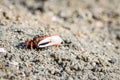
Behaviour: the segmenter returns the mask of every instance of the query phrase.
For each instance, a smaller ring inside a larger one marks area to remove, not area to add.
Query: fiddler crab
[[[28,40],[28,38],[25,42],[25,45],[26,49],[37,49],[45,47],[51,46],[55,45],[54,46],[58,47],[59,44],[63,41],[60,37],[56,35],[52,35],[48,36],[46,35],[42,35],[44,36],[37,36],[32,39]]]

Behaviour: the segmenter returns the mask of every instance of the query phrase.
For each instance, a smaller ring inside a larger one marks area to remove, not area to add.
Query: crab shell
[[[44,39],[39,42],[38,43],[39,48],[50,46],[54,46],[53,45],[57,46],[63,41],[59,36],[55,35],[54,36],[50,36]]]

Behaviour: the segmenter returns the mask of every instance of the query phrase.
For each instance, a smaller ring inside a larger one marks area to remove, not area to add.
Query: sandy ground
[[[120,80],[120,4],[119,6],[120,0],[1,0],[0,3],[0,80]],[[23,43],[24,43],[26,39],[31,39],[37,35],[48,35],[50,34],[54,34],[58,35],[62,38],[64,42],[57,48],[53,46],[40,50],[26,50]],[[1,49],[4,48],[4,50]]]

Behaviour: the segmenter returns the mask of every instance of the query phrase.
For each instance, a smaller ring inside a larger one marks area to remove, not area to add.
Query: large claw
[[[44,39],[39,42],[38,45],[40,48],[43,47],[51,46],[54,45],[58,46],[62,41],[62,40],[59,36],[55,35],[53,36],[51,36]]]

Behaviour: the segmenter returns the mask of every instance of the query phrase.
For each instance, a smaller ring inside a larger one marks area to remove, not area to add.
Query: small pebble
[[[6,50],[4,48],[0,48],[0,52],[2,53],[6,53]]]
[[[18,62],[13,61],[11,62],[9,63],[13,65],[18,65]]]
[[[96,66],[96,62],[91,62],[92,67],[93,66]]]
[[[115,58],[111,58],[111,59],[107,61],[111,63],[111,64],[115,64],[117,60]]]

